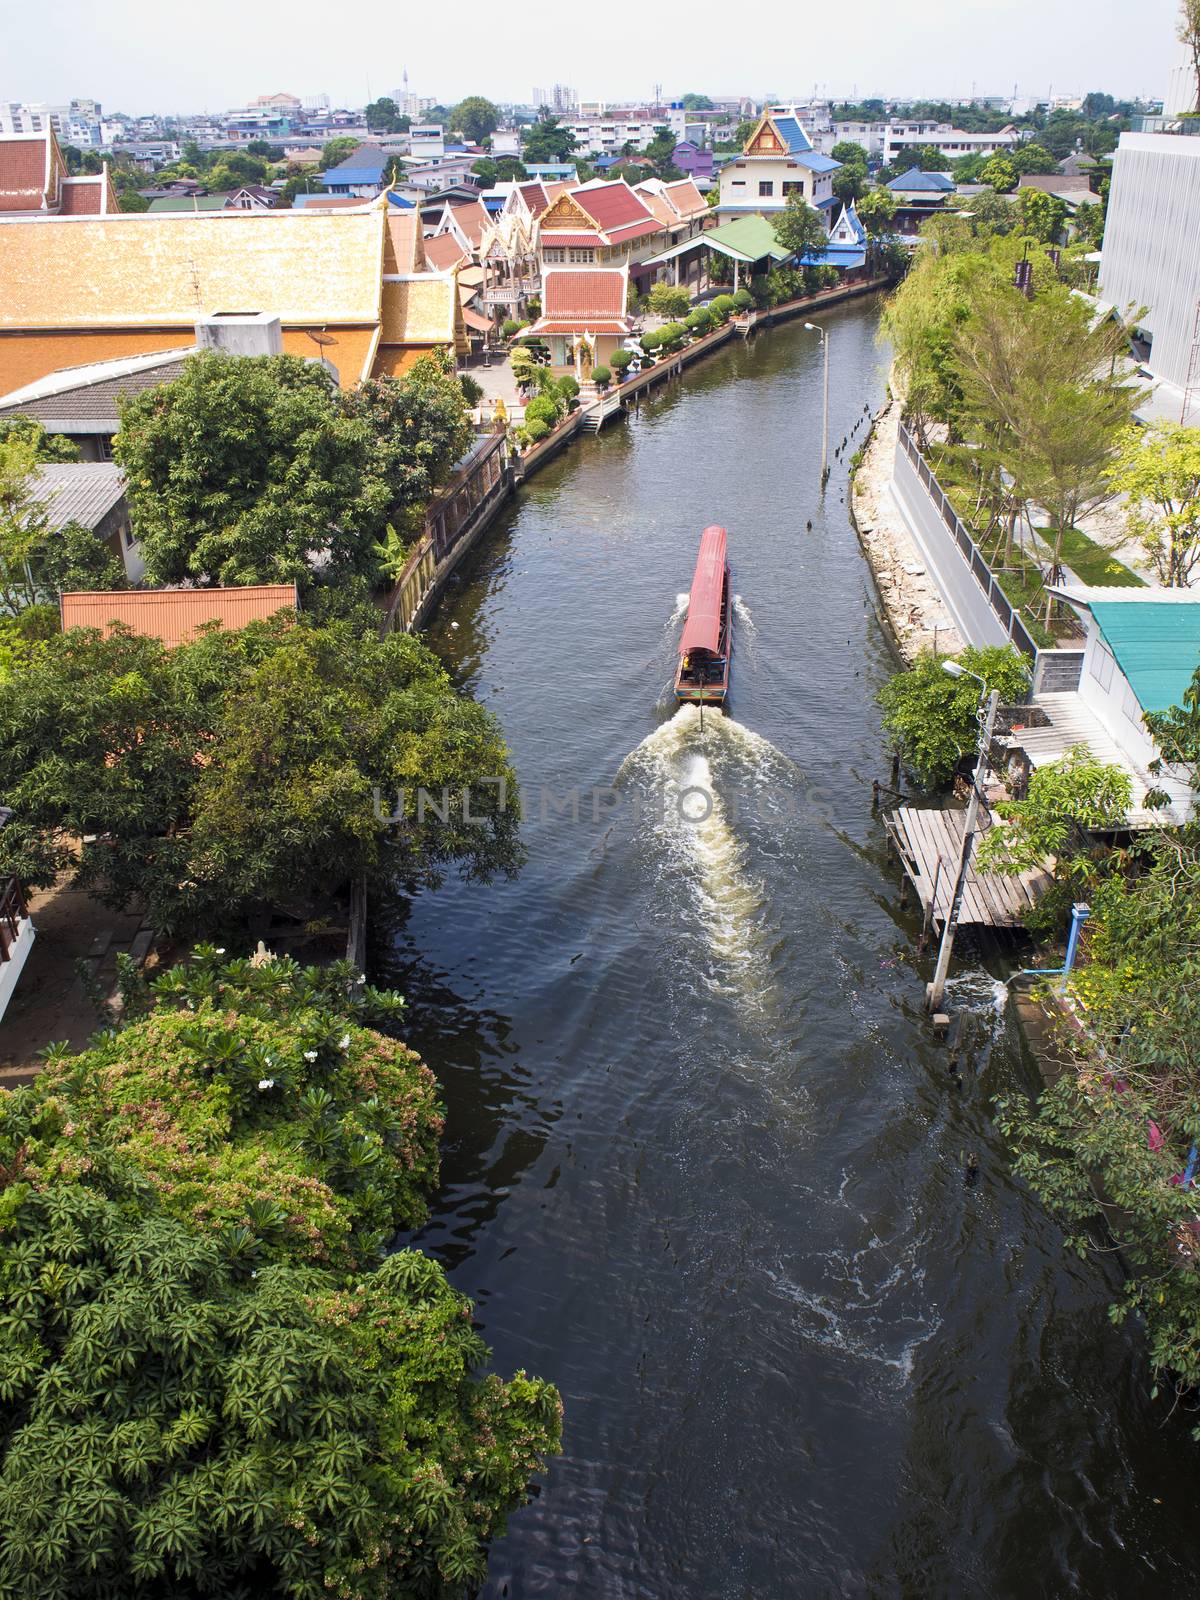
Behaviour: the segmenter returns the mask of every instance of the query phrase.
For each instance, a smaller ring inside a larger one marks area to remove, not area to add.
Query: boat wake
[[[772,992],[766,895],[762,883],[747,871],[747,850],[719,788],[713,765],[740,785],[750,778],[750,787],[792,765],[766,740],[715,709],[688,705],[648,735],[622,763],[616,783],[637,785],[660,865],[660,882],[683,885],[690,909],[698,916],[710,962],[709,982],[735,991],[741,999],[765,1006]]]
[[[685,619],[689,608],[690,594],[686,592],[681,592],[676,595],[675,607],[670,616],[666,626],[670,628],[675,626]]]

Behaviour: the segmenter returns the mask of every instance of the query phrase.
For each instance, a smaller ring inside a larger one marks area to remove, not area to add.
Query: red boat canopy
[[[679,647],[680,655],[699,649],[715,655],[719,648],[722,599],[726,565],[726,530],[719,526],[711,526],[703,531],[690,593],[688,614]]]

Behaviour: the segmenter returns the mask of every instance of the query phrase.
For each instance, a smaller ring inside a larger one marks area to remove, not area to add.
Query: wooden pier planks
[[[934,924],[941,927],[950,909],[962,842],[965,812],[958,810],[921,810],[902,806],[884,816],[886,826],[924,911]],[[959,923],[999,927],[1021,926],[1023,913],[1033,904],[1048,878],[1044,872],[1034,871],[1015,876],[976,873],[973,866],[968,870]]]

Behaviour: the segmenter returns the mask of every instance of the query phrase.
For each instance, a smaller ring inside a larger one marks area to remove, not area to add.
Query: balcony
[[[484,307],[490,309],[516,305],[521,301],[540,294],[540,279],[535,277],[511,280],[497,284],[489,284],[482,292],[481,296]]]

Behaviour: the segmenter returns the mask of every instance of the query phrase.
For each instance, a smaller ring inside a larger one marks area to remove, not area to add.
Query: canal
[[[532,481],[444,601],[429,638],[458,681],[501,718],[525,793],[527,864],[511,883],[451,884],[416,901],[376,963],[410,1000],[408,1036],[441,1078],[449,1110],[443,1186],[422,1239],[474,1301],[500,1371],[524,1367],[559,1384],[566,1404],[565,1451],[491,1556],[488,1600],[540,1597],[1024,1596],[1194,1594],[1199,1557],[1195,1456],[1185,1422],[1150,1402],[1138,1335],[1105,1319],[1117,1280],[1111,1264],[1065,1258],[1058,1231],[1016,1179],[987,1114],[991,1095],[1037,1077],[989,977],[966,957],[951,998],[971,1012],[969,1063],[959,1089],[921,1014],[913,935],[871,806],[871,779],[887,774],[875,692],[893,666],[845,504],[848,459],[884,389],[873,303],[830,311],[832,442],[852,437],[819,498],[821,367],[818,340],[795,323],[713,356],[631,418],[571,450]],[[732,717],[672,715],[666,692],[699,533],[711,521],[727,526],[738,596]],[[578,821],[561,797],[581,790]]]

